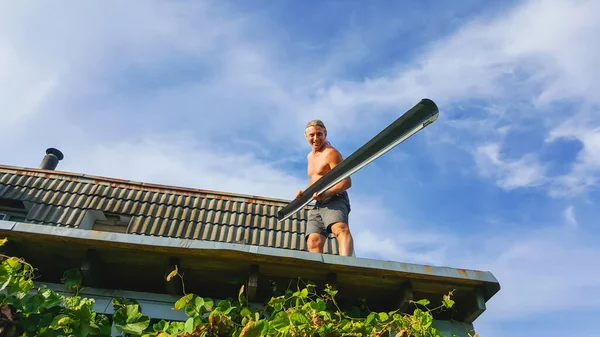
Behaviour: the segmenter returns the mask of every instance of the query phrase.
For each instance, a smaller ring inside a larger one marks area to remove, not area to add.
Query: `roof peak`
[[[98,184],[105,184],[114,187],[121,187],[135,188],[145,190],[150,190],[171,191],[180,194],[194,194],[213,195],[218,198],[233,200],[242,200],[246,202],[257,202],[265,204],[274,204],[282,206],[290,202],[290,200],[261,196],[243,194],[237,193],[203,189],[172,185],[168,185],[115,178],[67,171],[55,170],[49,170],[37,168],[15,166],[0,164],[0,172],[9,173],[26,176],[33,176],[64,179],[72,181],[92,182]]]

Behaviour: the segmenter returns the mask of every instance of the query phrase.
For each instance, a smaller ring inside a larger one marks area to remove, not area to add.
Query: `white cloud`
[[[499,143],[506,140],[512,130],[537,131],[553,127],[573,111],[554,112],[550,109],[554,103],[583,102],[587,104],[600,104],[600,71],[596,65],[600,55],[600,44],[595,42],[600,31],[600,23],[594,14],[600,12],[600,1],[562,1],[542,0],[525,2],[516,8],[494,16],[471,21],[449,36],[430,44],[412,63],[400,64],[386,76],[368,78],[362,82],[339,81],[318,91],[317,99],[310,104],[309,109],[334,121],[340,129],[355,127],[359,123],[378,120],[378,116],[393,114],[397,115],[423,97],[433,98],[440,106],[441,116],[437,126],[440,137],[433,136],[429,139],[444,139],[439,155],[449,155],[458,148],[470,152],[474,148],[490,162],[489,168],[497,167],[488,176],[507,189],[536,185],[542,182],[545,170],[536,153],[526,154],[518,160],[499,160],[496,149],[485,145],[492,138]],[[547,177],[556,180],[544,186],[551,188],[550,193],[568,193],[575,195],[596,184],[595,174],[589,174],[588,169],[596,160],[597,129],[587,129],[585,133],[571,136],[580,138],[586,145],[574,173],[563,177]],[[480,106],[468,110],[470,114],[460,122],[455,120],[460,105],[483,101]],[[456,141],[470,135],[478,137],[468,143]],[[600,117],[595,109],[592,114],[596,120]],[[455,148],[447,148],[452,143]]]
[[[555,195],[575,195],[597,186],[600,169],[600,132],[597,105],[600,101],[600,44],[595,43],[600,32],[600,1],[531,1],[496,16],[469,22],[448,36],[423,47],[424,52],[408,63],[399,60],[394,69],[374,69],[374,75],[361,82],[330,75],[343,73],[348,63],[370,56],[361,39],[342,38],[345,52],[333,53],[324,60],[296,63],[285,58],[266,20],[230,11],[217,3],[155,2],[129,4],[121,2],[73,2],[62,7],[20,2],[0,2],[0,96],[4,137],[0,145],[3,164],[38,165],[46,146],[56,146],[65,152],[66,158],[57,168],[129,179],[291,199],[296,189],[306,186],[302,129],[307,119],[319,117],[327,121],[334,143],[343,142],[401,113],[425,96],[440,104],[441,114],[435,126],[458,148],[472,154],[478,171],[504,189],[547,185]],[[439,232],[440,224],[407,224],[399,210],[383,207],[379,198],[352,192],[351,228],[359,257],[491,270],[503,286],[478,322],[518,320],[552,311],[596,308],[600,276],[595,269],[600,253],[579,231],[516,230],[514,224],[492,237],[481,232],[467,233],[459,229],[451,233]],[[501,152],[514,130],[552,129],[547,141],[574,139],[584,145],[568,175],[551,178],[540,156],[534,153],[508,157]],[[591,107],[584,116],[567,109],[549,114],[551,104],[571,101]],[[301,177],[282,164],[301,163]],[[451,157],[454,149],[447,141],[439,151]],[[577,222],[573,208],[565,209],[565,220]],[[172,74],[187,75],[170,82]],[[178,69],[176,65],[191,64],[190,68]],[[173,128],[184,134],[164,133]],[[355,42],[361,49],[353,55]],[[477,135],[473,143],[465,137]]]
[[[31,122],[27,127],[44,124],[31,117],[73,121],[79,118],[86,120],[119,118],[119,122],[129,127],[130,132],[140,132],[139,118],[156,120],[155,128],[172,118],[179,118],[215,130],[235,132],[252,124],[279,131],[271,125],[277,120],[285,126],[287,118],[281,115],[281,110],[290,108],[298,100],[290,96],[289,82],[299,76],[290,75],[294,65],[280,66],[276,49],[260,35],[266,23],[255,20],[249,15],[244,16],[220,2],[169,3],[150,1],[143,6],[108,1],[79,3],[75,2],[61,7],[23,2],[0,4],[0,30],[4,31],[0,43],[0,96],[8,109],[2,109],[3,122],[10,123],[18,116],[30,116]],[[39,103],[45,100],[53,103],[45,107]],[[184,70],[178,68],[181,64],[188,65]],[[192,72],[197,76],[191,76],[183,72]]]
[[[195,138],[187,135],[153,134],[139,139],[108,142],[89,147],[81,147],[73,146],[57,169],[118,178],[123,179],[236,193],[286,199],[293,199],[296,190],[305,187],[307,182],[275,166],[273,162],[261,160],[250,153],[231,151],[220,147],[218,143],[213,143],[209,141],[197,142]]]
[[[475,160],[478,166],[480,174],[485,177],[490,177],[496,180],[497,185],[504,189],[509,190],[521,187],[525,187],[538,186],[544,182],[544,168],[539,162],[534,155],[526,155],[516,160],[506,160],[501,158],[500,145],[495,143],[479,146],[474,154]]]
[[[381,206],[383,201],[372,195],[358,194],[354,191],[350,191],[352,210],[350,214],[350,226],[354,239],[356,256],[383,260],[398,261],[431,265],[442,265],[446,262],[445,256],[448,243],[454,240],[453,236],[433,228],[428,229],[424,226],[415,227],[414,224],[409,223],[396,212]]]
[[[324,110],[354,107],[367,103],[396,106],[417,100],[426,96],[445,104],[463,100],[484,99],[520,99],[537,96],[539,102],[549,102],[560,99],[571,98],[599,99],[600,79],[594,71],[595,60],[600,57],[600,47],[596,44],[591,44],[600,28],[594,13],[600,12],[600,6],[597,1],[528,1],[515,9],[492,18],[485,18],[468,23],[452,35],[429,45],[428,50],[417,58],[412,66],[402,65],[385,77],[370,78],[361,83],[348,82],[335,85],[322,93],[319,103]]]
[[[574,207],[575,206],[571,205],[567,207],[564,212],[564,216],[567,223],[570,227],[577,227],[578,223],[574,212]]]
[[[3,131],[10,134],[16,129],[11,126],[19,127],[23,127],[40,108],[51,95],[53,91],[58,85],[60,81],[59,77],[54,71],[43,68],[31,61],[29,57],[23,55],[19,55],[11,46],[3,42],[3,38],[0,36],[0,102],[2,102],[2,109],[0,109],[0,116],[3,126],[9,126]]]
[[[600,309],[600,304],[592,294],[600,291],[600,271],[589,266],[595,265],[600,256],[600,250],[594,243],[596,239],[586,239],[586,234],[596,238],[596,234],[571,231],[564,227],[553,229],[520,230],[487,238],[482,238],[479,242],[469,241],[472,249],[463,252],[455,248],[453,258],[481,270],[490,270],[500,282],[502,289],[487,303],[487,312],[481,317],[482,321],[502,322],[527,320],[534,316],[542,317],[550,314],[582,309]]]
[[[219,130],[223,138],[242,135],[242,131],[254,126],[264,143],[297,150],[303,139],[290,136],[300,129],[309,116],[325,119],[337,142],[354,137],[358,123],[368,126],[386,121],[376,117],[405,110],[424,97],[430,97],[440,104],[442,115],[439,128],[445,127],[443,119],[452,119],[452,106],[464,101],[492,99],[501,113],[497,114],[486,104],[468,116],[489,126],[492,134],[503,136],[522,118],[532,120],[532,112],[505,110],[506,100],[549,104],[557,99],[582,98],[593,101],[598,98],[600,76],[594,73],[594,60],[600,58],[600,49],[590,42],[600,26],[593,18],[598,2],[532,1],[498,16],[470,22],[446,38],[429,44],[424,53],[407,64],[398,63],[388,76],[371,77],[363,81],[342,81],[327,76],[340,71],[344,63],[366,58],[363,39],[354,40],[352,33],[341,39],[343,48],[351,51],[355,42],[363,50],[355,56],[333,54],[321,64],[328,64],[331,68],[303,63],[296,64],[282,57],[276,40],[266,40],[263,29],[271,32],[268,21],[256,16],[243,15],[217,3],[171,4],[151,2],[141,7],[106,2],[78,4],[76,8],[65,10],[50,7],[42,10],[32,5],[23,9],[11,4],[3,4],[5,38],[0,50],[12,50],[12,59],[27,60],[41,70],[31,72],[40,75],[29,80],[24,87],[29,88],[38,83],[55,83],[39,95],[54,100],[53,110],[39,110],[42,116],[52,115],[70,119],[83,112],[93,120],[124,113],[128,116],[119,122],[131,132],[141,132],[140,119],[150,120],[145,126],[155,128],[174,119],[183,120],[177,127],[189,130],[196,126],[205,127],[204,132]],[[197,79],[174,86],[150,88],[140,96],[114,100],[120,94],[112,87],[119,82],[123,71],[134,69],[151,74],[173,55],[187,57],[204,71]],[[107,108],[94,108],[81,98],[82,90],[94,99],[115,101]],[[25,91],[11,93],[16,108],[32,111],[40,108],[26,109]],[[520,186],[532,178],[524,176],[502,182],[504,186]],[[19,28],[24,22],[28,23],[28,37]],[[0,82],[0,89],[11,88],[11,82]],[[456,132],[476,133],[472,128],[462,128]],[[112,18],[110,27],[103,24],[105,16]],[[499,121],[489,124],[490,117]],[[18,78],[18,70],[10,78]],[[246,140],[258,137],[245,136]]]
[[[596,113],[580,113],[568,119],[560,125],[552,129],[547,139],[549,143],[560,139],[575,140],[580,142],[583,147],[577,156],[577,158],[570,172],[557,178],[557,180],[551,191],[551,195],[556,196],[571,196],[579,194],[589,190],[590,188],[597,187],[600,173],[600,126],[597,121],[599,111],[593,111]]]

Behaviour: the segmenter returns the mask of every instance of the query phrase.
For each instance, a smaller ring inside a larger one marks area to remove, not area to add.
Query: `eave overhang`
[[[341,304],[356,305],[361,297],[366,297],[370,310],[393,310],[400,307],[407,311],[412,310],[411,299],[429,298],[436,307],[444,295],[454,289],[456,306],[452,312],[439,312],[437,319],[450,319],[471,323],[485,310],[485,303],[500,290],[500,284],[490,272],[340,256],[249,245],[107,232],[4,221],[0,221],[0,237],[9,238],[11,252],[26,258],[39,270],[40,281],[57,282],[66,268],[94,268],[93,286],[126,290],[171,293],[178,292],[165,283],[164,276],[176,264],[184,273],[186,291],[196,293],[202,296],[217,297],[235,296],[240,284],[245,284],[255,300],[259,301],[271,297],[274,281],[280,287],[295,287],[309,281],[318,284],[333,283],[339,291],[338,297]]]

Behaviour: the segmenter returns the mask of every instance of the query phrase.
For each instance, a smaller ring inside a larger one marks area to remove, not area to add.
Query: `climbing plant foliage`
[[[274,297],[262,306],[251,305],[247,300],[243,286],[235,298],[219,301],[187,293],[174,303],[173,309],[183,311],[188,318],[184,322],[162,320],[151,325],[151,320],[136,302],[125,298],[113,298],[112,303],[115,310],[111,317],[93,311],[94,300],[81,297],[82,277],[78,270],[66,271],[62,280],[69,296],[62,295],[42,285],[36,287],[33,281],[34,268],[21,258],[0,255],[2,259],[0,271],[0,336],[82,336],[110,336],[112,325],[122,336],[207,336],[257,337],[262,336],[320,336],[324,337],[351,336],[442,337],[443,335],[433,327],[432,311],[450,309],[454,304],[450,294],[445,296],[440,306],[431,309],[427,300],[416,301],[417,307],[412,314],[404,314],[397,311],[368,313],[359,317],[343,311],[339,308],[335,298],[338,291],[328,285],[320,294],[312,284],[288,290],[283,295]],[[166,277],[169,282],[184,281],[177,268]],[[2,239],[0,245],[4,245],[7,239]]]

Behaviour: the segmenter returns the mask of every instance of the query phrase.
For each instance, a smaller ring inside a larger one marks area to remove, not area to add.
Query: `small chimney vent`
[[[57,149],[53,148],[49,148],[46,150],[46,154],[42,161],[40,165],[40,169],[50,170],[54,170],[57,166],[59,161],[63,159],[64,157],[63,153]]]

